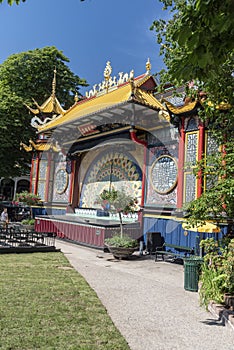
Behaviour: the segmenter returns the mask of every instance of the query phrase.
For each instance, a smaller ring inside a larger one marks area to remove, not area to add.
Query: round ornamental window
[[[153,187],[156,192],[162,194],[166,194],[170,192],[176,186],[177,180],[177,174],[178,172],[176,160],[170,156],[166,155],[163,155],[156,159],[152,165],[150,174],[151,182]]]
[[[63,169],[59,169],[56,173],[56,177],[55,180],[56,191],[58,194],[62,194],[66,191],[68,184],[68,175],[66,171],[66,169],[62,168]]]

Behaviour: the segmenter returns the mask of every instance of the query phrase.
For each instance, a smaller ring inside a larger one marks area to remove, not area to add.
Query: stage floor
[[[73,214],[67,214],[65,215],[48,215],[36,216],[35,220],[36,219],[39,219],[57,221],[70,223],[88,225],[98,226],[109,227],[119,227],[121,223],[117,220],[113,220],[109,217],[84,217]],[[139,222],[137,221],[131,221],[133,222],[127,221],[123,221],[123,225],[125,226],[132,227],[139,227]]]

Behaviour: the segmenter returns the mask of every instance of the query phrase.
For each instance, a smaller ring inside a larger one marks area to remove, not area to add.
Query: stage
[[[51,232],[56,233],[57,237],[75,242],[79,244],[102,249],[104,248],[104,239],[111,237],[117,232],[119,232],[119,221],[113,220],[109,217],[81,217],[75,214],[67,214],[65,215],[35,216],[35,230],[38,232]],[[142,230],[138,221],[131,221],[133,222],[126,221],[124,224],[124,234],[128,234],[131,237],[140,240],[142,235]]]

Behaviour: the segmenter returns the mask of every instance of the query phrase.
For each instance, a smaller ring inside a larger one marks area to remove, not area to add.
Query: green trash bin
[[[197,292],[198,290],[199,275],[200,273],[201,265],[203,261],[203,259],[199,257],[189,257],[191,258],[184,259],[184,289],[190,291]]]

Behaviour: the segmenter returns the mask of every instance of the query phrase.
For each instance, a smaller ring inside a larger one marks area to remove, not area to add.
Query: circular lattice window
[[[60,168],[56,173],[55,183],[56,191],[59,194],[63,194],[66,190],[68,186],[68,175],[65,168]]]
[[[156,192],[162,194],[166,194],[173,190],[173,189],[176,185],[177,181],[177,174],[178,172],[176,160],[170,156],[166,155],[163,155],[156,159],[152,165],[150,174],[151,182],[153,187]]]

